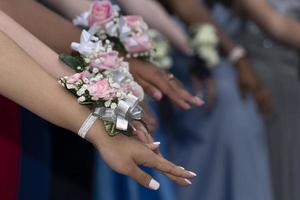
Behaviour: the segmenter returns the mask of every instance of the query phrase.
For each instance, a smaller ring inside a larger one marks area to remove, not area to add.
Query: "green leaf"
[[[82,72],[85,68],[85,64],[83,60],[80,56],[71,56],[63,54],[60,54],[59,57],[59,59],[69,66],[77,72]]]
[[[112,137],[117,136],[115,135],[122,134],[128,136],[128,137],[133,136],[133,131],[130,127],[127,131],[121,131],[116,129],[116,124],[111,122],[104,121],[104,123],[105,129],[108,135]]]

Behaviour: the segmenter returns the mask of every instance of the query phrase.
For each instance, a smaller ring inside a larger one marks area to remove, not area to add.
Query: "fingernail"
[[[153,95],[156,100],[161,100],[162,96],[162,93],[157,91],[156,93],[155,91]]]
[[[191,106],[188,104],[184,104],[186,105],[183,105],[183,107],[186,111],[187,110],[191,109]]]
[[[157,180],[151,179],[150,183],[149,184],[149,188],[151,188],[153,190],[158,190],[160,186],[159,182],[155,181]]]
[[[190,172],[188,173],[195,177],[196,175],[197,177],[197,174],[191,171],[187,171]]]
[[[162,143],[159,142],[153,142],[153,144],[158,146]]]
[[[184,179],[186,183],[188,183],[190,186],[192,183],[190,180],[186,179]]]
[[[200,106],[206,103],[201,99],[198,97],[193,98],[195,99],[195,103],[196,103]]]
[[[185,168],[181,166],[178,167],[181,168],[183,170],[185,170]]]

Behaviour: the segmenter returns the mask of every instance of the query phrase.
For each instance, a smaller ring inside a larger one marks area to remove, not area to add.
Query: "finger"
[[[154,179],[148,174],[143,171],[137,166],[135,164],[135,166],[128,175],[129,176],[135,180],[142,185],[150,189],[154,190],[158,190],[161,184]]]
[[[189,104],[184,101],[176,92],[170,84],[169,82],[170,81],[165,78],[166,76],[164,73],[159,70],[154,70],[156,71],[152,72],[154,75],[150,77],[149,76],[145,77],[145,80],[152,84],[157,88],[164,94],[170,98],[173,102],[176,105],[183,109],[187,109],[186,110],[191,108]]]
[[[160,146],[160,142],[155,142],[154,141],[153,137],[149,134],[145,135],[147,136],[149,142],[150,141],[153,145],[154,143],[158,144],[159,143]],[[158,145],[158,148],[154,149],[152,149],[154,153],[155,152],[156,154],[160,154],[160,150]]]
[[[178,91],[177,92],[185,102],[195,106],[202,106],[204,103],[205,102],[198,97],[193,96],[193,95],[182,87],[181,83],[180,83],[175,79],[172,80],[170,80],[170,82],[174,90]]]
[[[160,142],[152,142],[154,143],[146,144],[147,147],[153,151],[157,150],[160,146]]]
[[[168,161],[160,156],[153,153],[151,157],[150,156],[144,164],[144,165],[155,168],[155,169],[163,172],[172,175],[179,177],[186,178],[193,178],[197,175],[194,172],[188,171]]]
[[[205,80],[205,84],[207,96],[207,101],[206,110],[208,111],[212,110],[213,107],[216,101],[217,97],[217,88],[215,82],[212,78],[210,78]]]
[[[164,174],[171,180],[182,186],[186,187],[192,184],[192,182],[188,179],[174,176],[170,174],[166,173]]]
[[[148,138],[145,133],[146,132],[144,132],[140,130],[136,130],[135,132],[134,130],[134,133],[137,139],[144,143],[144,144],[148,144],[153,142],[151,140],[150,142]]]
[[[168,173],[164,173],[165,172],[159,171],[165,174],[169,179],[173,181],[182,186],[186,186],[185,187],[190,185],[192,184],[190,180],[189,179],[175,176]],[[157,154],[162,157],[162,154],[160,153]],[[183,167],[179,167],[179,168],[184,169]],[[173,167],[174,165],[175,167],[175,165],[171,163]]]
[[[163,96],[162,92],[156,87],[147,81],[147,83],[145,80],[141,79],[137,79],[137,81],[141,86],[144,90],[146,94],[147,94],[153,98],[158,101],[161,100],[161,99]]]

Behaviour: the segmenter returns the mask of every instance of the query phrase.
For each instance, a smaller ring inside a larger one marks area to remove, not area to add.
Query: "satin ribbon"
[[[135,120],[141,120],[143,116],[143,112],[142,108],[138,105],[139,101],[139,99],[135,96],[131,94],[128,94],[123,100],[119,100],[117,107],[113,109],[112,108],[98,107],[94,109],[93,115],[105,121],[111,122],[116,124],[116,129],[125,131],[127,130],[129,125],[131,125],[131,122]]]
[[[103,47],[102,42],[97,40],[99,39],[90,33],[84,30],[81,32],[80,43],[74,42],[71,43],[71,48],[76,51],[77,51],[81,54],[87,57],[91,55],[96,52],[102,51],[106,50]],[[91,40],[95,40],[97,42],[95,42]]]

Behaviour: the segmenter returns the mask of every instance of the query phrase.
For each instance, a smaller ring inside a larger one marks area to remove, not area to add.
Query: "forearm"
[[[185,53],[190,53],[190,50],[188,42],[188,38],[186,34],[180,29],[168,14],[164,8],[155,1],[151,0],[118,0],[121,7],[127,12],[131,14],[141,15],[148,24],[153,28],[157,29],[163,34],[179,49]]]
[[[29,55],[41,66],[50,74],[54,77],[59,78],[63,76],[69,75],[75,72],[58,60],[57,54],[44,44],[38,40],[30,33],[6,15],[2,13],[0,16],[0,30],[1,30],[8,35]]]
[[[201,3],[197,0],[185,0],[184,2],[181,0],[169,0],[171,6],[174,11],[187,25],[191,25],[197,23],[209,23],[215,27],[220,41],[220,45],[226,55],[228,55],[236,45],[221,29],[214,21],[211,17],[209,12],[207,8]]]
[[[249,19],[253,21],[267,34],[272,38],[277,41],[294,48],[300,48],[300,23],[293,19],[282,15],[271,6],[267,1],[257,0],[243,0],[239,2],[239,8]]]
[[[75,98],[61,87],[55,79],[43,71],[39,65],[35,62],[18,46],[8,37],[4,33],[0,32],[0,90],[0,94],[5,96],[31,111],[37,114],[43,118],[61,127],[65,128],[74,132],[78,131],[81,125],[90,112],[87,108],[78,104]],[[95,131],[104,132],[102,125],[99,120],[92,131]],[[93,137],[94,132],[90,137]]]
[[[80,36],[80,29],[74,27],[72,23],[41,5],[33,0],[0,0],[0,9],[12,18],[30,32],[36,37],[43,42],[52,49],[58,53],[70,53],[71,51],[70,46],[71,42],[78,41]]]
[[[174,45],[181,50],[186,53],[190,53],[187,37],[183,31],[176,26],[176,25],[161,6],[152,0],[119,0],[119,5],[130,14],[141,15],[150,26],[162,32],[165,36],[169,38]],[[88,11],[91,5],[92,1],[86,0],[78,0],[75,5],[73,0],[43,0],[42,2],[50,6],[64,16],[70,20],[74,19],[77,16],[86,11]],[[152,14],[155,13],[155,15]]]
[[[62,15],[68,19],[71,20],[82,13],[89,10],[92,1],[86,0],[76,0],[76,3],[74,3],[74,0],[41,0],[43,3],[51,7],[57,11]]]

